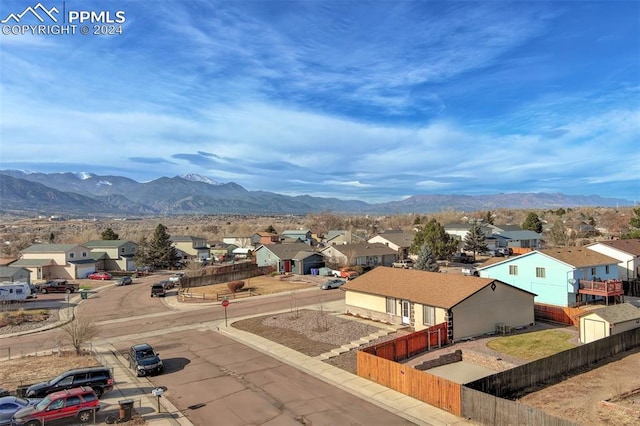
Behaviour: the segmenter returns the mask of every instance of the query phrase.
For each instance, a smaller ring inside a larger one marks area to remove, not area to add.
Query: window
[[[536,278],[545,278],[545,268],[541,267],[536,267]]]
[[[391,314],[396,315],[397,312],[396,307],[396,299],[387,297],[386,300],[386,312]]]
[[[611,266],[607,265],[605,267],[605,273],[608,274],[610,273],[610,267]]]
[[[81,258],[85,258],[88,257],[88,253],[86,252],[82,252],[81,256],[83,257]]]
[[[509,265],[509,275],[518,275],[518,266],[516,265]]]
[[[67,398],[66,405],[68,407],[77,406],[75,405],[80,405],[81,401],[80,397],[78,396],[71,396]]]
[[[432,326],[436,324],[435,315],[435,307],[429,306],[424,306],[423,304],[423,324],[425,325]]]
[[[71,252],[70,254],[69,252],[69,257],[70,259],[74,259],[75,257],[75,253]]]
[[[125,248],[123,247],[120,248],[120,253],[124,254],[125,252]]]
[[[591,269],[591,275],[594,276],[596,275],[596,269],[597,268],[593,267]]]

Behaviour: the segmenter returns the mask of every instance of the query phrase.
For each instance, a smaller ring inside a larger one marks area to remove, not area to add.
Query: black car
[[[144,343],[131,346],[129,350],[129,356],[128,354],[130,368],[134,370],[138,376],[143,376],[151,374],[158,374],[163,372],[163,363],[159,356],[149,344]]]
[[[85,386],[91,387],[99,398],[104,393],[112,390],[114,383],[112,372],[109,367],[100,366],[66,371],[57,377],[51,380],[31,385],[27,389],[24,396],[28,398],[43,398],[47,395],[54,392],[64,390]]]
[[[168,285],[168,281],[162,281],[152,285],[151,290],[151,297],[165,297],[167,292]]]

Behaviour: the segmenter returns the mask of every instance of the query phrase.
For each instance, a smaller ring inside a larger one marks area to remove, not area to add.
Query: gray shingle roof
[[[612,305],[589,312],[589,314],[596,314],[606,321],[611,324],[617,324],[629,321],[640,319],[640,309],[629,303],[621,303],[623,304]]]

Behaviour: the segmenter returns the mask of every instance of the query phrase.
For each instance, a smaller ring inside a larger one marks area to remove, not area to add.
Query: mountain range
[[[337,213],[370,213],[385,214],[408,213],[431,213],[449,209],[463,211],[495,210],[501,208],[549,208],[589,206],[632,206],[632,202],[624,199],[604,198],[596,195],[584,196],[574,196],[557,193],[513,193],[475,196],[424,194],[412,196],[402,200],[374,204],[356,200],[346,200],[308,196],[290,196],[264,191],[249,191],[234,182],[220,183],[196,174],[187,174],[171,178],[165,177],[143,183],[121,176],[100,176],[90,173],[35,173],[16,170],[0,170],[0,210],[4,213],[36,213],[44,215],[121,215],[250,214],[304,214],[312,212],[331,211]]]

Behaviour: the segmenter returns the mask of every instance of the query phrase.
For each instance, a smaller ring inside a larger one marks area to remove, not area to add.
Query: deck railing
[[[615,280],[596,281],[590,280],[579,280],[579,293],[604,296],[610,296],[623,295],[624,292],[622,280]]]

